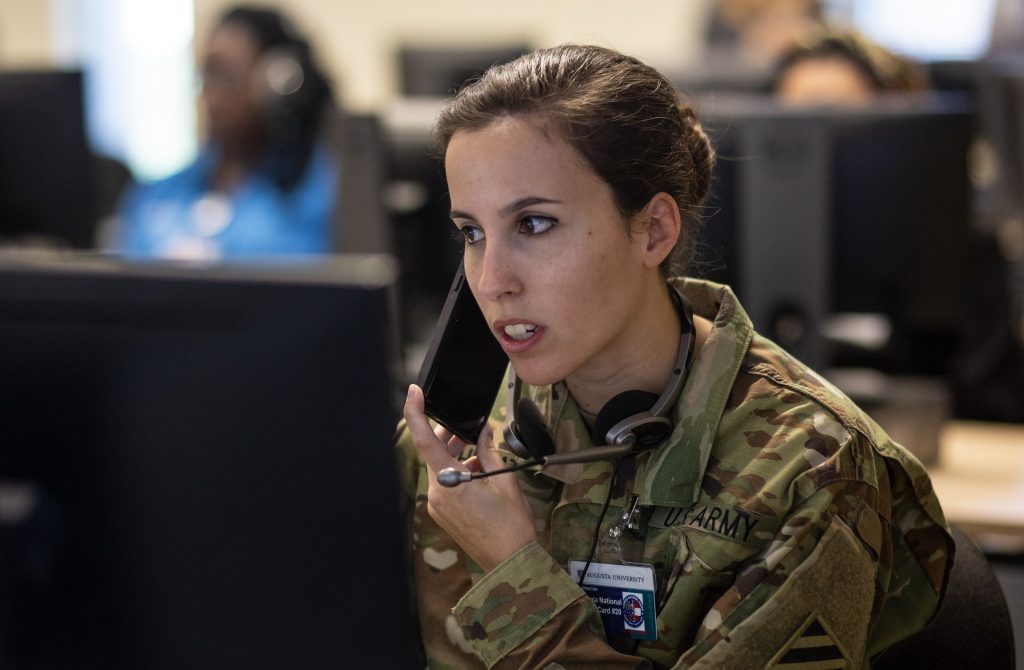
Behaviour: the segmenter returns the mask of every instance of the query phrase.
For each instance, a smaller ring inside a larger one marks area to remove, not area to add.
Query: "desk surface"
[[[942,430],[939,463],[928,468],[933,484],[948,520],[956,523],[967,533],[986,548],[1004,551],[1024,551],[1024,425],[952,421]]]

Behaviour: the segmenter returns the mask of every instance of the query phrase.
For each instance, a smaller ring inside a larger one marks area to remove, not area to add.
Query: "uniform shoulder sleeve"
[[[793,509],[769,543],[743,567],[734,582],[705,615],[692,647],[682,654],[680,667],[742,668],[786,666],[804,659],[827,663],[816,667],[862,667],[878,649],[877,641],[898,639],[921,627],[932,614],[938,600],[925,573],[901,562],[898,579],[893,569],[894,545],[891,526],[876,491],[862,482],[841,479],[823,486]],[[897,619],[883,615],[890,610],[901,613]],[[913,594],[913,600],[899,597],[902,592]]]
[[[407,497],[411,499],[415,498],[419,482],[420,461],[412,441],[411,434],[403,417],[398,424],[393,439],[399,476],[399,481]]]
[[[876,565],[869,553],[842,518],[834,516],[827,521],[811,518],[812,512],[806,510],[790,520],[760,559],[739,575],[735,585],[716,603],[701,625],[696,644],[684,654],[678,667],[700,667],[730,669],[789,667],[813,661],[816,668],[863,668],[875,596]]]

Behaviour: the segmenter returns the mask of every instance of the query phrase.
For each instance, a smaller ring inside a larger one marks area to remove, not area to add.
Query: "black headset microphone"
[[[534,467],[541,469],[550,465],[590,462],[615,458],[654,447],[668,436],[672,430],[671,413],[683,388],[692,359],[696,335],[690,305],[675,287],[670,286],[670,291],[681,320],[681,334],[675,362],[669,383],[659,396],[646,391],[630,390],[620,393],[607,402],[597,415],[592,430],[592,439],[597,446],[562,454],[556,454],[554,440],[538,407],[529,398],[521,397],[514,403],[514,412],[503,434],[506,443],[515,456],[532,459],[513,466],[487,472],[474,473],[447,467],[437,473],[437,482],[444,486],[453,487],[465,482]],[[520,381],[511,368],[509,384],[515,398],[520,394]]]

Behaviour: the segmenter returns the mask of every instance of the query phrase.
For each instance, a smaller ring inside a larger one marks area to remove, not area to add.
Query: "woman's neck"
[[[565,382],[581,410],[596,415],[611,398],[626,390],[641,390],[660,395],[669,382],[680,344],[681,321],[667,286],[662,282],[657,290],[648,291],[648,296],[639,307],[635,318],[624,331],[616,343],[586,365],[569,376]]]
[[[228,192],[235,190],[258,165],[263,155],[263,149],[254,145],[242,146],[230,146],[224,145],[212,172],[211,179],[213,190]]]

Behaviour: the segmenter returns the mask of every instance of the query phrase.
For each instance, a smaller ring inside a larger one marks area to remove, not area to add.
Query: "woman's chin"
[[[512,364],[517,376],[522,382],[532,386],[544,386],[554,384],[564,379],[565,375],[563,371],[553,369],[549,366],[539,365],[534,362],[526,361],[514,361],[513,359]]]

